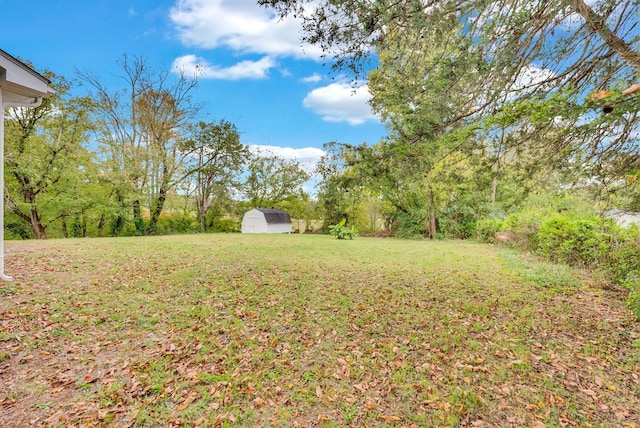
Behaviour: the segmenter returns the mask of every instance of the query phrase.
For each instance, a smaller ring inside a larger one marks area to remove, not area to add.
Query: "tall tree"
[[[362,177],[354,167],[355,161],[354,148],[350,145],[341,144],[336,142],[325,143],[323,147],[325,153],[316,166],[315,173],[320,179],[318,186],[318,200],[324,221],[323,228],[328,231],[329,226],[337,224],[344,219],[346,224],[353,225],[355,221],[357,207],[364,195],[364,185]]]
[[[42,104],[35,108],[24,108],[18,107],[9,109],[6,126],[6,191],[7,205],[12,213],[31,227],[34,237],[44,240],[47,236],[47,227],[57,220],[82,211],[86,201],[81,197],[81,189],[87,182],[85,174],[90,167],[91,159],[83,145],[87,140],[87,134],[91,127],[88,116],[91,104],[84,98],[68,98],[70,83],[46,70],[43,74],[52,81],[52,87],[57,91],[54,95],[43,100]]]
[[[248,173],[243,188],[244,193],[254,208],[270,207],[292,196],[300,195],[304,193],[302,186],[309,178],[309,174],[300,166],[299,162],[286,159],[276,155],[258,150],[251,155],[248,165]]]
[[[217,122],[206,123],[202,121],[189,126],[190,136],[182,143],[181,148],[186,160],[184,177],[194,183],[197,210],[201,231],[205,233],[207,214],[216,198],[231,198],[233,189],[237,189],[239,185],[238,175],[249,155],[246,146],[240,142],[240,136],[235,125],[225,120]]]
[[[577,174],[590,173],[595,178],[605,174],[619,178],[640,168],[637,139],[640,98],[631,85],[636,81],[640,68],[638,48],[640,33],[635,13],[640,5],[638,0],[603,0],[596,3],[579,0],[497,0],[372,0],[353,1],[341,0],[260,0],[259,3],[273,8],[282,15],[295,14],[303,19],[303,40],[323,47],[327,55],[335,59],[335,66],[351,68],[359,78],[371,67],[394,56],[399,58],[397,72],[386,77],[397,88],[404,78],[406,92],[396,101],[405,100],[402,112],[398,102],[377,99],[382,92],[374,93],[373,103],[383,110],[395,107],[387,118],[392,120],[406,114],[415,116],[411,109],[430,109],[432,105],[425,92],[441,100],[435,106],[457,107],[430,126],[413,130],[413,141],[437,131],[447,133],[450,126],[473,128],[476,134],[486,137],[499,132],[522,137],[508,139],[514,146],[538,142],[542,160],[552,156],[556,161],[580,161],[581,168],[573,168]],[[434,51],[439,53],[431,58],[432,68],[417,67]],[[448,69],[449,76],[444,83],[439,70]],[[559,123],[563,132],[557,132]]]
[[[130,58],[125,54],[120,61],[122,88],[113,89],[96,76],[87,72],[79,72],[80,77],[90,87],[90,95],[94,100],[96,114],[95,119],[98,129],[98,141],[101,145],[106,170],[105,175],[113,185],[115,194],[122,206],[131,208],[137,235],[153,232],[160,216],[168,193],[176,184],[176,177],[180,164],[177,148],[185,126],[199,107],[192,99],[192,93],[198,81],[181,73],[176,77],[167,70],[156,71],[141,57]],[[142,214],[142,206],[145,201],[150,213],[149,225],[145,225]],[[124,217],[119,217],[115,222],[121,222]]]

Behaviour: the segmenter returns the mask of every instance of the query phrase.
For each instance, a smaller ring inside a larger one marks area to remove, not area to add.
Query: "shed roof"
[[[257,210],[263,213],[268,224],[274,224],[291,223],[289,214],[283,211],[274,209],[264,209],[258,208]]]

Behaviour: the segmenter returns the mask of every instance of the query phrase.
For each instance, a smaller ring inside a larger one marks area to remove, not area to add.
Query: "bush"
[[[216,218],[213,223],[212,231],[220,233],[228,233],[239,232],[241,231],[241,227],[238,221],[228,218]]]
[[[538,232],[534,237],[534,246],[537,252],[553,260],[570,264],[585,266],[604,261],[611,248],[612,235],[611,224],[607,224],[604,220],[597,218],[580,219],[566,214],[557,214],[543,221]]]
[[[467,239],[474,236],[476,224],[479,219],[488,213],[487,207],[480,204],[479,197],[473,200],[463,199],[459,196],[455,200],[448,203],[445,206],[437,215],[438,219],[438,233],[439,237],[446,238]]]
[[[624,229],[617,226],[610,220],[606,220],[596,216],[593,207],[589,208],[585,202],[571,198],[537,197],[519,212],[513,213],[504,221],[487,219],[476,222],[476,235],[479,239],[491,242],[496,233],[502,230],[512,230],[518,238],[518,242],[525,250],[530,250],[551,260],[579,267],[588,267],[602,272],[613,283],[626,287],[629,291],[629,306],[640,321],[640,230],[636,227]]]
[[[636,319],[640,321],[640,271],[634,271],[627,274],[627,278],[623,281],[622,285],[629,289],[630,292],[627,301],[630,308],[634,313],[636,317]]]
[[[353,227],[345,227],[346,219],[342,219],[338,224],[330,226],[329,231],[331,236],[335,236],[338,239],[352,239],[358,236],[357,230]]]
[[[161,235],[173,234],[196,233],[199,231],[199,225],[195,218],[191,215],[179,213],[176,213],[172,215],[164,215],[159,218],[154,234]]]
[[[484,219],[476,221],[475,226],[475,237],[480,240],[484,242],[494,242],[494,238],[497,233],[505,230],[505,223],[503,220],[495,219]]]
[[[423,238],[426,233],[426,225],[428,221],[428,214],[423,210],[418,210],[415,212],[410,213],[400,212],[395,215],[397,229],[395,230],[395,234],[398,238],[407,239]]]

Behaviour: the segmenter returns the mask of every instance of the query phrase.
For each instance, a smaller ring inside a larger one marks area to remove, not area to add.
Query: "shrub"
[[[438,219],[438,236],[444,238],[450,238],[467,239],[473,237],[475,233],[476,222],[481,218],[488,213],[487,207],[481,204],[479,198],[463,198],[460,194],[459,196],[444,206],[437,215]]]
[[[630,292],[627,301],[629,307],[634,313],[636,319],[640,321],[640,271],[629,272],[625,281],[623,281],[622,285],[629,289]]]
[[[480,239],[491,242],[496,233],[502,230],[510,230],[514,232],[519,245],[551,260],[575,266],[593,268],[603,273],[612,283],[624,286],[629,290],[628,304],[640,321],[640,230],[636,227],[624,229],[617,226],[610,220],[601,219],[585,202],[574,198],[536,197],[519,212],[513,213],[504,221],[489,219],[476,222],[476,236]]]
[[[395,235],[400,238],[405,239],[410,239],[423,238],[426,232],[426,225],[428,222],[428,213],[423,210],[417,210],[411,213],[400,212],[395,215],[396,225]]]
[[[216,218],[213,223],[212,231],[220,233],[226,233],[241,232],[241,226],[239,222],[233,219],[227,218]]]
[[[484,242],[494,242],[494,238],[497,233],[505,230],[505,223],[503,220],[495,219],[482,219],[475,222],[475,237],[480,240]]]
[[[199,225],[195,218],[191,215],[179,213],[176,213],[172,215],[164,215],[159,218],[154,234],[162,235],[173,234],[195,233],[199,231]]]
[[[541,222],[540,230],[534,235],[534,246],[537,252],[553,260],[566,263],[585,266],[604,261],[607,254],[611,249],[612,231],[608,230],[611,225],[598,218],[581,219],[565,214],[557,214]]]
[[[338,239],[352,239],[358,236],[357,230],[353,227],[345,227],[346,219],[342,219],[338,224],[330,226],[329,231],[331,236],[335,236]]]

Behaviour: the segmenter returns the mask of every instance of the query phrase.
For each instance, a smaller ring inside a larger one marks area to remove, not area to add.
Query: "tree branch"
[[[580,15],[585,21],[588,28],[592,31],[600,35],[607,45],[617,53],[636,69],[640,70],[640,54],[634,51],[629,44],[619,37],[606,25],[605,18],[599,15],[588,5],[582,0],[570,0],[570,4],[574,11]]]

